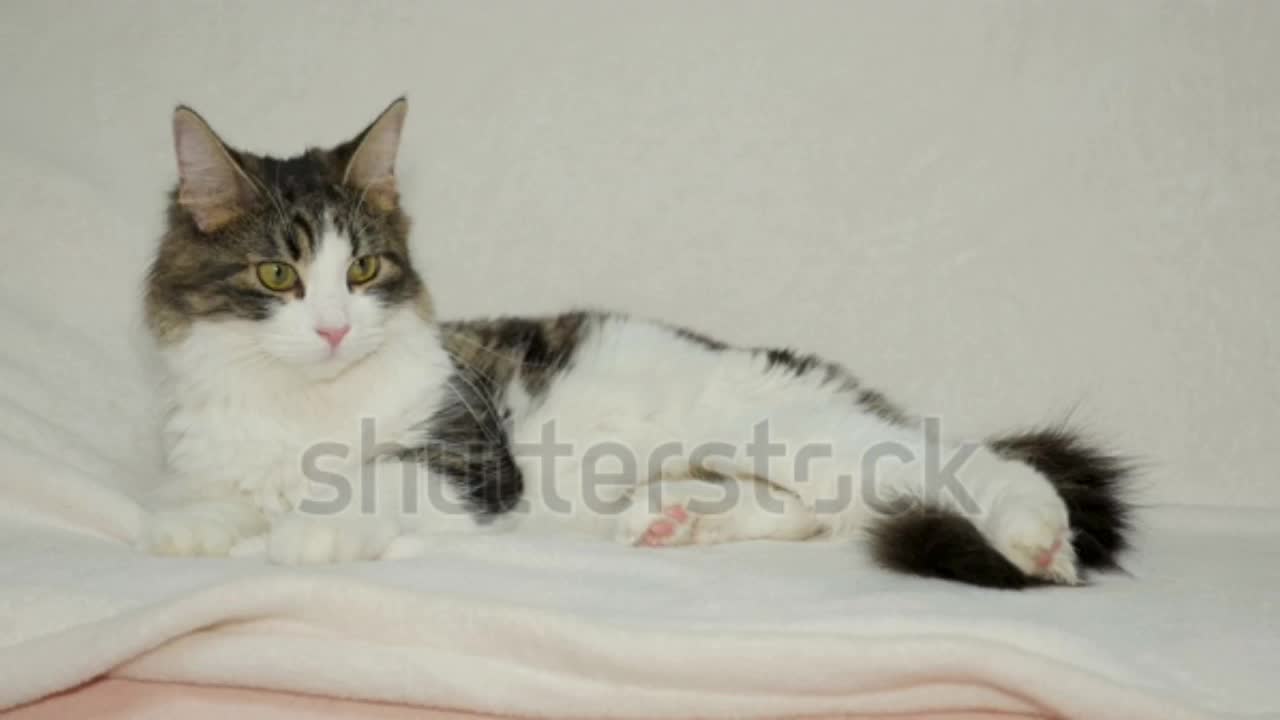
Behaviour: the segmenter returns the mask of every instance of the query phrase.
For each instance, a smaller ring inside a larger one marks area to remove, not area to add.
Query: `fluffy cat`
[[[409,256],[409,220],[399,202],[393,166],[408,104],[401,98],[349,143],[283,160],[241,152],[223,143],[193,110],[177,108],[172,122],[180,177],[168,210],[168,226],[149,276],[145,314],[168,371],[167,480],[153,499],[154,513],[138,542],[153,553],[220,556],[259,543],[276,563],[322,563],[374,559],[410,553],[433,534],[483,531],[576,532],[646,548],[752,540],[863,539],[883,567],[1003,589],[1082,582],[1086,570],[1111,568],[1126,542],[1130,511],[1123,498],[1126,465],[1058,428],[968,444],[941,438],[935,424],[909,416],[834,363],[787,350],[736,347],[675,326],[603,312],[442,322]]]

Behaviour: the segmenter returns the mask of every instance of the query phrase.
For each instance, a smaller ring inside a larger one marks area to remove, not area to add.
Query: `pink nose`
[[[320,327],[316,329],[317,334],[325,339],[332,349],[336,349],[350,330],[349,324],[344,326],[333,328]]]

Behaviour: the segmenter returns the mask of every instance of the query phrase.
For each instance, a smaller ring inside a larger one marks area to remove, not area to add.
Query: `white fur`
[[[184,339],[162,352],[170,374],[168,390],[172,407],[164,427],[170,480],[155,500],[160,509],[144,543],[161,552],[192,554],[225,551],[227,532],[237,539],[293,512],[311,489],[302,472],[304,454],[322,442],[349,450],[347,460],[335,457],[323,469],[358,478],[362,444],[420,444],[423,417],[442,403],[451,366],[436,331],[408,307],[387,311],[370,297],[347,289],[346,272],[352,253],[345,237],[325,237],[312,264],[299,270],[307,289],[304,300],[288,302],[267,321],[196,322]],[[232,501],[255,509],[265,518],[259,526],[237,520],[215,530],[208,511],[198,509],[210,502]],[[335,351],[316,332],[317,327],[350,324],[352,330]],[[271,555],[284,559],[314,559],[318,553],[276,548]],[[280,541],[310,542],[305,532],[273,532]],[[185,519],[195,531],[184,533],[164,529],[182,525]],[[373,428],[373,434],[364,438],[363,428]]]
[[[874,498],[919,497],[927,492],[925,454],[957,452],[957,446],[869,414],[828,385],[821,370],[800,375],[768,366],[765,357],[745,351],[710,351],[655,323],[611,317],[587,336],[545,397],[530,399],[516,383],[507,393],[512,443],[525,481],[524,504],[492,527],[537,532],[573,532],[635,544],[676,505],[691,517],[660,544],[691,544],[753,539],[845,538],[859,533],[878,513],[863,491],[873,481],[863,461],[880,448],[891,447],[894,455],[875,467]],[[448,483],[413,464],[383,460],[362,471],[360,420],[372,420],[378,442],[420,444],[423,422],[445,400],[450,364],[435,329],[406,308],[385,312],[378,304],[345,289],[349,247],[341,238],[327,238],[305,277],[308,295],[264,323],[202,323],[165,355],[174,376],[169,459],[174,483],[187,498],[244,503],[272,523],[267,553],[278,562],[324,562],[381,557],[399,531],[452,532],[477,530]],[[941,496],[941,504],[970,514],[994,547],[1025,571],[1075,582],[1064,505],[1048,482],[1032,470],[980,448],[956,473],[967,498]],[[352,505],[337,518],[299,518],[295,510],[313,488],[300,473],[302,454],[321,441],[353,448],[351,459],[332,468],[360,487],[373,477],[377,502],[372,516]],[[215,528],[217,515],[192,504],[158,516],[147,542],[159,552],[222,553],[237,538],[262,530],[237,516]],[[761,422],[768,422],[768,439],[786,450],[761,465],[745,452]],[[314,327],[350,322],[349,339],[333,355]],[[727,506],[701,513],[696,500],[729,488],[740,496]],[[550,433],[571,452],[550,461],[530,451]],[[404,472],[429,501],[407,509],[401,500]],[[717,484],[691,479],[691,468],[710,468],[731,480]],[[1065,547],[1045,569],[1036,560],[1057,543]],[[775,498],[766,506],[754,491],[764,481]],[[805,452],[815,455],[803,468],[796,461]],[[173,531],[185,518],[191,532]],[[635,462],[619,459],[623,447]]]
[[[873,480],[863,472],[863,459],[880,447],[908,451],[916,460],[904,463],[891,456],[877,467],[876,497],[919,497],[927,493],[924,457],[931,442],[944,459],[958,448],[945,440],[930,440],[921,428],[897,426],[865,411],[824,383],[822,371],[797,376],[782,368],[768,370],[763,356],[740,351],[713,352],[681,339],[660,324],[615,317],[577,351],[572,370],[557,382],[548,400],[514,422],[515,444],[535,444],[549,422],[556,427],[556,440],[574,447],[573,455],[559,460],[550,476],[540,458],[518,458],[525,477],[529,511],[524,523],[531,528],[573,528],[634,543],[641,517],[660,518],[662,508],[675,504],[687,506],[689,483],[657,485],[662,502],[623,510],[622,518],[592,512],[581,487],[587,450],[616,442],[632,451],[639,462],[633,483],[602,484],[592,495],[625,504],[633,488],[657,476],[679,477],[696,448],[715,449],[718,443],[729,451],[710,453],[702,462],[732,477],[759,476],[798,499],[761,507],[756,494],[742,490],[730,513],[717,513],[714,532],[690,533],[689,543],[765,537],[789,539],[818,532],[833,539],[857,536],[878,513],[858,492]],[[1067,533],[1065,505],[1047,480],[1023,464],[1002,459],[983,447],[955,472],[973,507],[946,493],[937,499],[953,509],[970,514],[993,545],[1026,572],[1042,573],[1033,559]],[[768,439],[786,449],[761,468],[744,452],[760,422],[768,422]],[[1068,542],[1049,571],[1063,582],[1076,580]],[[798,473],[797,456],[807,447],[831,454],[804,465],[808,473]],[[577,500],[565,511],[564,498]]]

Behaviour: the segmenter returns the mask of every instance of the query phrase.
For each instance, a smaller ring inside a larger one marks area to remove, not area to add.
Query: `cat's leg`
[[[983,444],[955,442],[937,422],[914,421],[880,409],[874,396],[835,381],[835,371],[814,361],[801,363],[788,372],[748,364],[744,367],[729,358],[705,394],[715,400],[701,403],[681,423],[682,432],[693,442],[736,449],[715,458],[718,472],[762,478],[792,493],[817,516],[826,536],[862,537],[892,518],[924,508],[941,513],[978,532],[997,564],[1032,578],[1061,583],[1079,582],[1066,504],[1048,475],[1028,464],[1004,456]]]
[[[857,537],[902,517],[914,517],[923,509],[969,524],[1002,559],[1027,576],[1068,585],[1079,581],[1066,502],[1048,477],[1026,463],[1002,456],[984,444],[950,441],[926,424],[894,424],[872,415],[815,407],[811,419],[781,413],[770,419],[768,443],[778,451],[763,460],[765,471],[755,473],[792,492],[817,515],[827,535]],[[914,541],[928,544],[934,540],[917,534]]]
[[[659,480],[639,486],[620,516],[617,528],[617,540],[624,544],[649,547],[667,547],[683,545],[700,545],[752,540],[806,540],[821,531],[817,516],[793,494],[777,488],[761,480],[725,477],[713,480],[688,478]]]
[[[410,460],[383,458],[361,468],[313,482],[308,495],[290,512],[273,519],[267,541],[267,554],[271,561],[282,564],[322,564],[409,557],[421,551],[426,537],[432,534],[474,532],[478,526],[475,513],[447,477],[430,472],[423,464]]]
[[[231,494],[221,497],[204,497],[176,486],[162,488],[145,501],[151,511],[137,541],[139,548],[155,554],[175,556],[225,556],[241,540],[265,532],[268,519],[249,497]]]
[[[290,510],[273,518],[266,546],[268,558],[277,564],[328,564],[380,559],[389,546],[402,533],[401,514],[402,503],[391,483],[406,475],[411,477],[414,469],[395,459],[386,459],[308,478],[305,484],[306,490]]]

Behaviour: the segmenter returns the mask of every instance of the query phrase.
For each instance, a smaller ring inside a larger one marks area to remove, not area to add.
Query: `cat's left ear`
[[[407,111],[407,100],[402,97],[393,102],[375,121],[358,136],[338,149],[339,155],[348,157],[343,176],[343,183],[358,189],[364,194],[365,201],[385,211],[394,208],[398,201],[398,190],[394,170],[396,156]]]

